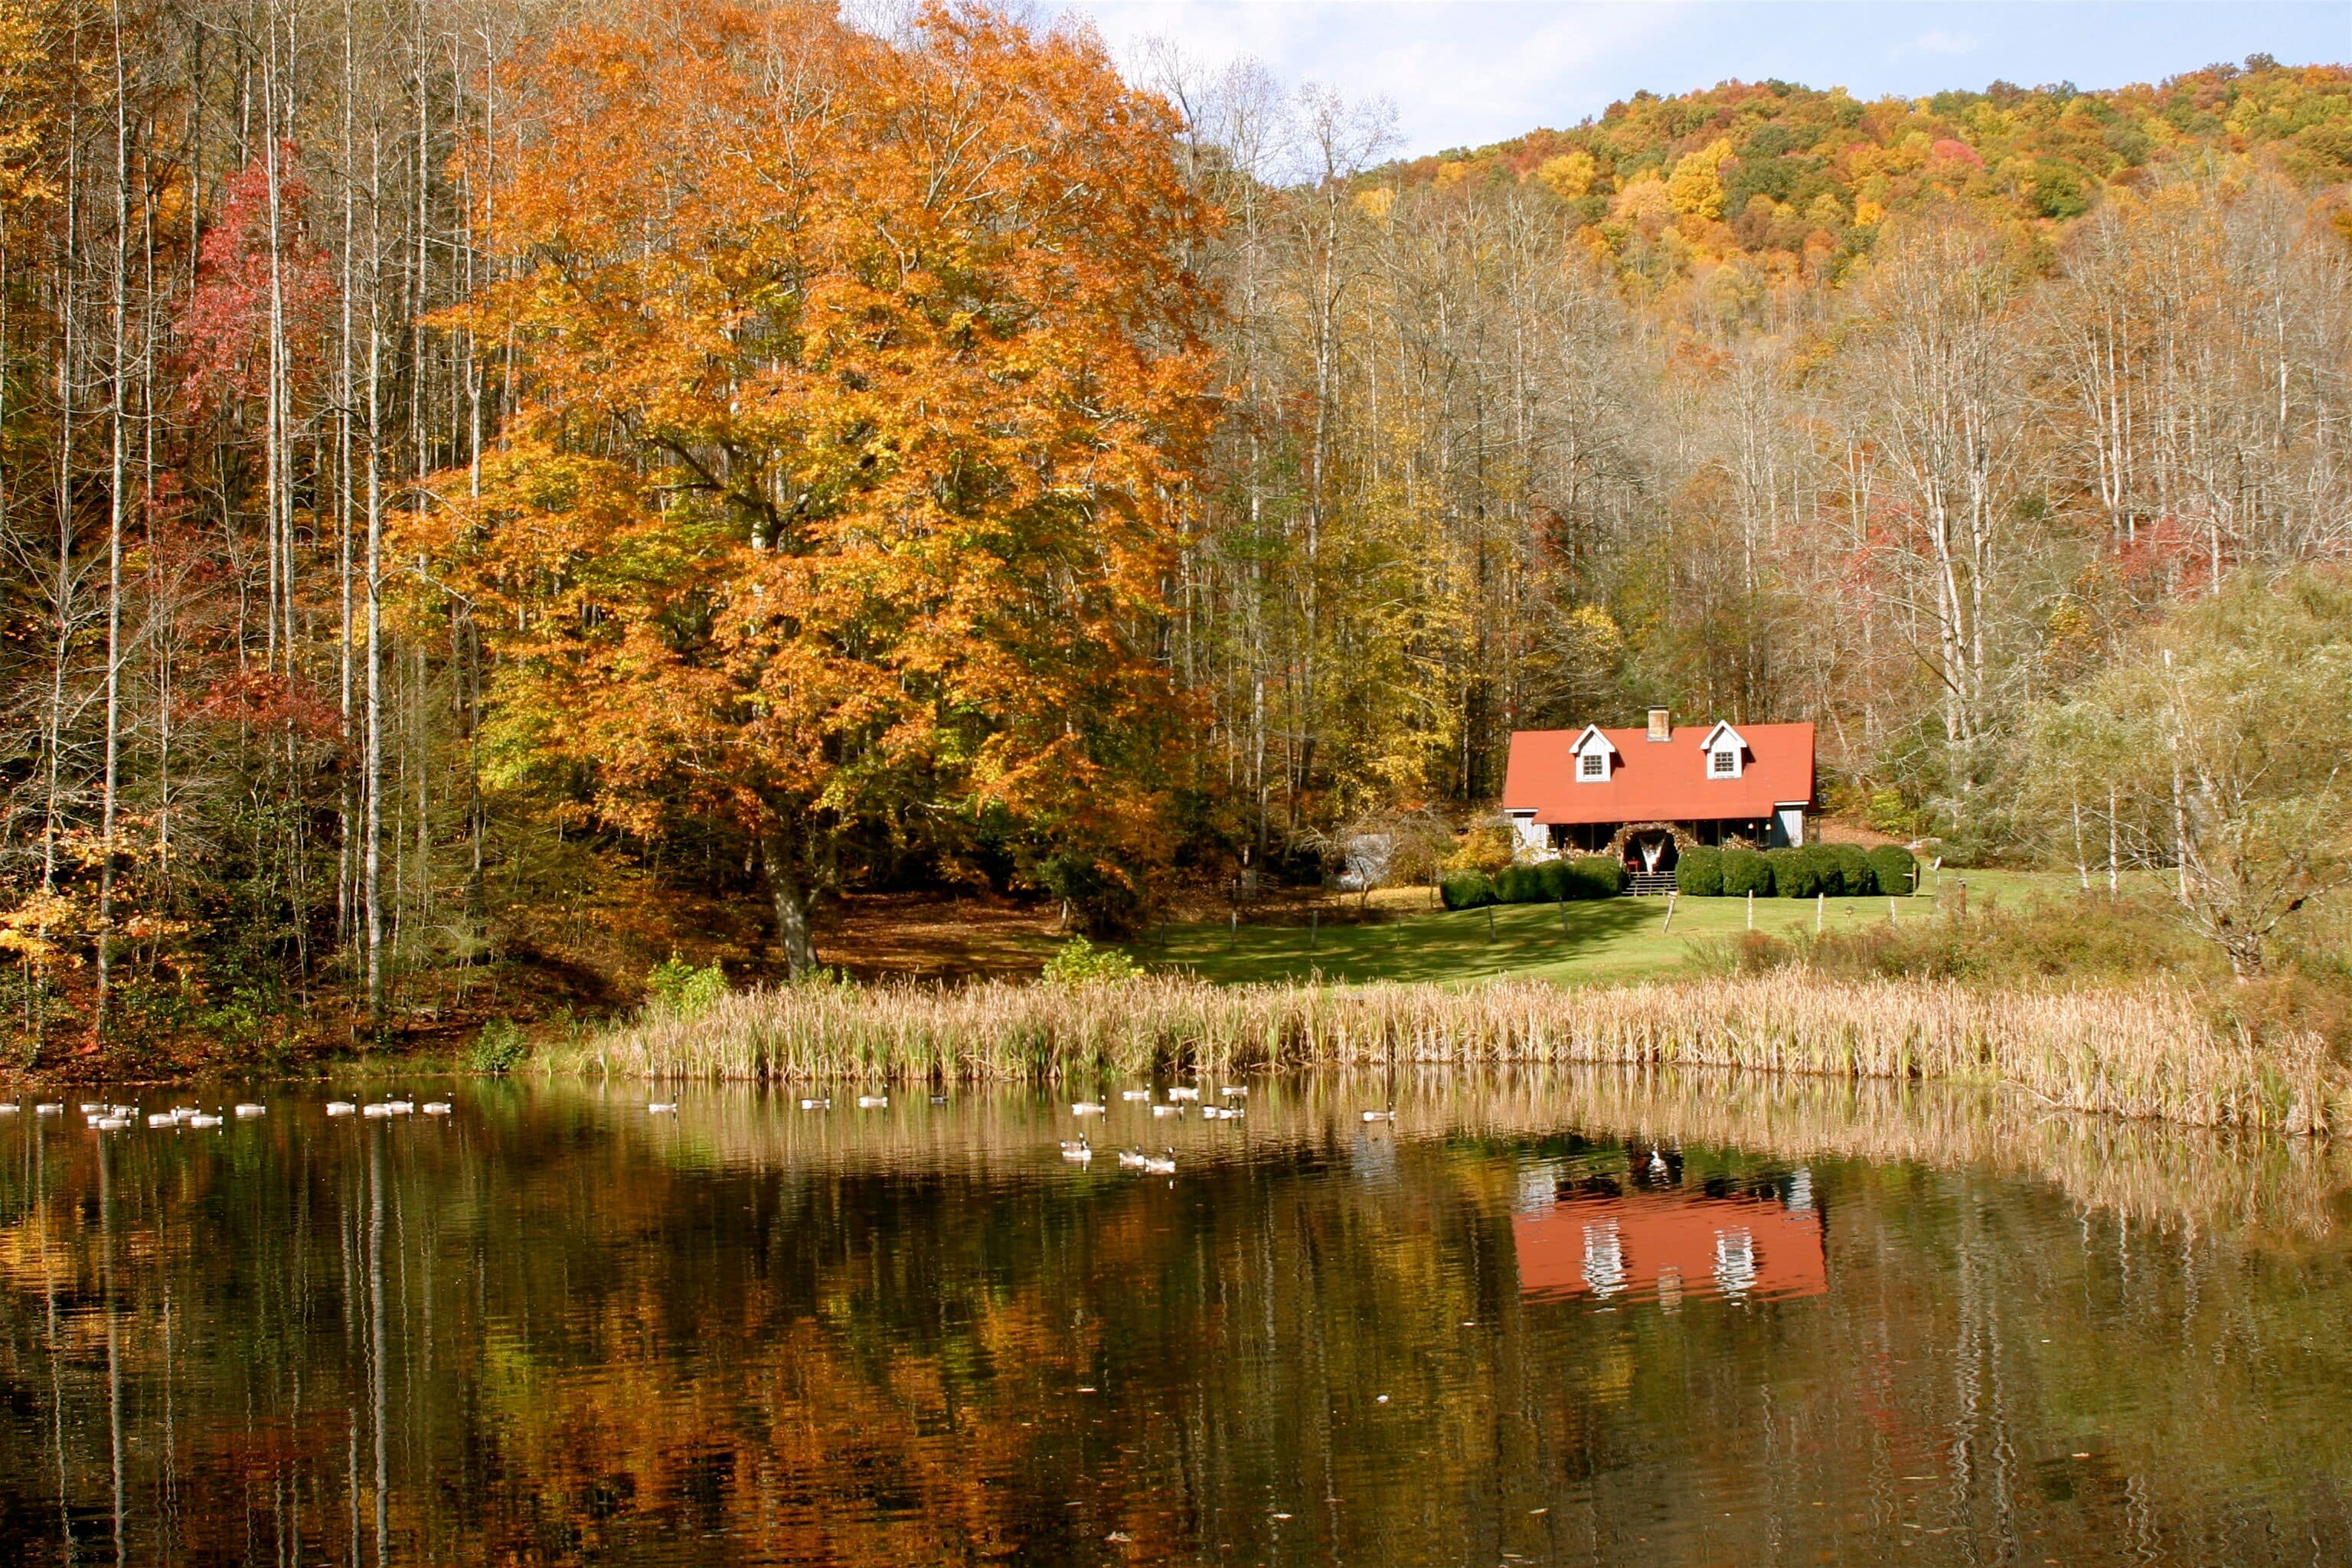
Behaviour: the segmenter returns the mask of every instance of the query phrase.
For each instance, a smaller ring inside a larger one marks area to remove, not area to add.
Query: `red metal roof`
[[[1526,731],[1512,735],[1502,804],[1506,810],[1532,810],[1538,823],[1570,824],[1769,818],[1778,805],[1811,803],[1814,786],[1814,725],[1811,722],[1735,725],[1749,749],[1740,777],[1710,779],[1701,744],[1716,726],[1712,724],[1675,726],[1666,741],[1652,742],[1643,728],[1600,731],[1616,751],[1606,781],[1578,783],[1572,749],[1583,731]]]

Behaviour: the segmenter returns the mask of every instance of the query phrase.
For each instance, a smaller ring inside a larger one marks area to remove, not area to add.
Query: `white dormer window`
[[[1708,779],[1737,779],[1741,777],[1748,751],[1747,742],[1730,724],[1719,722],[1711,729],[1701,744],[1706,758],[1705,772]]]
[[[1610,775],[1611,758],[1616,754],[1616,749],[1596,726],[1588,726],[1579,736],[1570,750],[1577,761],[1573,773],[1574,781],[1580,784],[1607,782]]]

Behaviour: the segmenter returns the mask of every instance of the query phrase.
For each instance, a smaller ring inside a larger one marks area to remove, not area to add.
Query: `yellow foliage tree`
[[[1574,200],[1590,193],[1597,174],[1597,163],[1588,152],[1577,150],[1545,160],[1536,170],[1536,178],[1555,195],[1565,200]]]
[[[1729,140],[1719,138],[1704,148],[1685,156],[1676,164],[1666,184],[1667,197],[1675,214],[1714,220],[1721,216],[1726,197],[1720,176],[1720,166],[1734,155]]]

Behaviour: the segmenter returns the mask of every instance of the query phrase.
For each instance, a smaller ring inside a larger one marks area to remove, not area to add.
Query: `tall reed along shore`
[[[719,998],[694,1015],[657,1007],[625,1024],[544,1049],[537,1058],[543,1070],[659,1079],[873,1084],[1108,1078],[1174,1073],[1224,1075],[1302,1068],[1586,1064],[1724,1069],[1857,1079],[1952,1081],[2011,1088],[2048,1108],[2213,1127],[2325,1136],[2352,1116],[2352,1079],[2315,1035],[2259,1041],[2215,1026],[2188,990],[2168,986],[2055,993],[1988,991],[1944,984],[1832,981],[1777,974],[1580,989],[1506,980],[1456,989],[1418,984],[1223,986],[1169,975],[1075,987],[988,982],[953,989],[917,986],[761,988]]]

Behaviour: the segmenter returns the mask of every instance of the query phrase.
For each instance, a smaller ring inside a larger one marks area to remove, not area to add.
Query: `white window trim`
[[[1571,778],[1576,784],[1591,784],[1607,783],[1614,771],[1610,760],[1618,757],[1617,749],[1596,726],[1588,725],[1571,747],[1571,755],[1578,760],[1571,769]],[[1597,775],[1588,775],[1584,770],[1584,759],[1596,754],[1604,759],[1602,769]]]
[[[1737,730],[1727,722],[1718,721],[1707,732],[1701,743],[1703,774],[1708,780],[1736,780],[1743,776],[1748,743]],[[1714,763],[1716,753],[1727,749],[1732,754],[1732,768],[1727,772],[1717,772]]]

